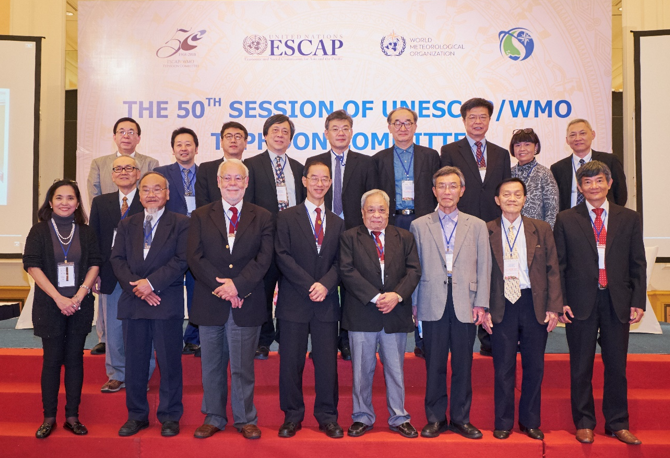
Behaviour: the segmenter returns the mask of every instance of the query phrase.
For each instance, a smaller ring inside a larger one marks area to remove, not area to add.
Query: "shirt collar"
[[[579,167],[579,163],[580,159],[582,159],[586,162],[590,162],[592,159],[592,154],[593,150],[591,149],[587,155],[582,158],[581,158],[573,153],[573,163],[575,167]]]
[[[473,149],[475,146],[476,140],[473,139],[466,134],[466,138],[469,144],[471,149]],[[486,139],[486,138],[483,139],[479,141],[482,143],[482,148],[484,148],[485,147],[487,142]]]
[[[123,197],[127,197],[128,202],[132,202],[134,198],[137,191],[137,190],[136,186],[132,191],[130,191],[127,195],[122,193],[119,189],[119,197],[121,200],[122,202],[123,198]]]
[[[196,167],[195,162],[191,167],[187,168],[182,166],[181,164],[177,163],[180,169],[180,171],[183,175],[183,172],[185,169],[191,171],[192,175],[195,175],[195,169]]]
[[[501,216],[501,224],[503,225],[503,229],[504,231],[508,231],[510,227],[514,227],[516,232],[518,232],[522,225],[522,217],[520,214],[510,225],[509,221],[503,216]]]
[[[224,211],[227,214],[233,205],[229,204],[226,200],[222,198],[222,202]],[[243,200],[241,200],[234,206],[238,211],[238,215],[240,214],[243,206]]]
[[[608,202],[607,198],[601,207],[604,211],[602,217],[605,217],[609,212],[609,200]],[[592,205],[585,198],[585,203],[587,207],[589,215],[590,216],[595,214],[592,210],[596,208]]]
[[[385,237],[385,228],[380,231],[383,236]],[[371,230],[367,228],[366,228],[371,236],[373,236],[372,231],[373,230]]]
[[[133,153],[128,156],[134,158],[135,158],[136,154],[135,150]],[[118,158],[119,157],[124,156],[119,152],[117,150],[116,154]]]
[[[309,213],[311,214],[315,213],[315,209],[318,207],[313,203],[311,202],[307,199],[305,199],[304,203]],[[325,206],[323,202],[318,208],[321,208],[321,212],[322,218],[325,217]]]
[[[285,164],[288,157],[286,153],[285,153],[281,155],[275,153],[268,149],[269,150],[267,150],[270,156],[270,158],[273,164],[276,163],[276,159],[277,157],[281,158],[281,159],[280,163]]]
[[[448,214],[444,213],[441,209],[438,208],[438,214],[440,219],[444,221],[444,217],[449,219],[454,223],[458,222],[459,211],[457,207],[455,210]]]
[[[341,164],[344,165],[346,164],[347,157],[348,151],[349,153],[349,148],[348,148],[344,151],[342,155],[339,155],[332,150],[332,147],[331,149],[331,154],[333,154],[337,159],[342,158]]]
[[[407,149],[403,149],[398,146],[394,144],[394,151],[403,152],[407,152],[413,154],[414,152],[414,143],[412,143]]]

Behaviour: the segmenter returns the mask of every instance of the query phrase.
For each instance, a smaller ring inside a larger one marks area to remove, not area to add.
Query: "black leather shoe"
[[[538,428],[528,428],[523,425],[519,422],[519,427],[521,432],[526,434],[529,437],[536,440],[542,440],[544,439],[544,435],[542,431]]]
[[[412,426],[410,422],[406,422],[395,427],[390,425],[390,430],[398,433],[404,437],[409,438],[417,438],[418,434],[417,430]]]
[[[419,358],[425,359],[425,355],[424,350],[418,347],[415,347],[414,350],[414,355]]]
[[[165,437],[170,437],[178,435],[180,431],[179,422],[177,421],[171,421],[169,420],[162,423],[161,431],[161,435]]]
[[[302,427],[300,422],[296,423],[290,422],[284,422],[280,427],[278,432],[278,436],[282,438],[289,438],[295,436],[296,432],[300,430]]]
[[[503,440],[508,438],[511,434],[511,430],[494,430],[493,433],[494,438]]]
[[[341,356],[343,360],[347,361],[351,361],[351,351],[349,346],[345,346],[340,349]]]
[[[457,424],[450,420],[448,429],[452,431],[462,435],[464,437],[471,439],[481,439],[483,436],[480,430],[479,430],[470,423],[461,424]]]
[[[104,355],[106,352],[106,344],[103,342],[96,344],[90,351],[91,356],[92,355]]]
[[[365,424],[361,422],[355,422],[348,428],[348,435],[352,437],[360,437],[373,428],[373,426]]]
[[[195,353],[199,348],[199,346],[195,344],[191,343],[187,343],[183,348],[182,353],[184,355],[190,355]]]
[[[128,420],[120,429],[118,433],[119,435],[124,437],[127,436],[131,436],[137,434],[140,430],[148,428],[149,424],[149,421]]]
[[[332,422],[324,425],[319,425],[319,430],[324,432],[328,437],[333,438],[342,438],[344,435],[342,427],[336,422]]]
[[[438,422],[429,423],[425,425],[421,432],[422,437],[430,438],[434,438],[438,437],[442,433],[448,431],[448,422],[445,418],[445,420]]]
[[[78,435],[86,435],[88,432],[87,428],[81,423],[77,421],[72,424],[66,421],[64,424],[64,429],[67,430],[71,431],[73,434]]]
[[[259,346],[256,351],[255,355],[255,359],[263,360],[267,360],[269,355],[269,348],[265,346]]]
[[[51,424],[47,422],[43,422],[45,423],[41,424],[35,434],[36,438],[40,439],[44,439],[48,437],[51,433],[54,428],[56,428],[56,424]]]

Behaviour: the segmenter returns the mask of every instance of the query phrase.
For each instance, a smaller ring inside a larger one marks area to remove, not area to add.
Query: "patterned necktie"
[[[124,196],[122,200],[121,213],[122,219],[128,210],[128,201],[127,197]]]
[[[577,188],[578,192],[578,193],[576,201],[576,205],[578,205],[582,203],[585,199],[583,194]],[[585,163],[584,159],[580,159],[579,162],[579,166],[581,169],[581,166],[585,164]]]
[[[228,231],[229,236],[235,236],[238,224],[238,210],[236,207],[232,206],[230,208],[232,215],[230,218],[230,222],[229,226]]]
[[[518,277],[504,278],[504,294],[506,299],[513,304],[521,297],[520,280]],[[507,238],[508,243],[504,245],[504,259],[517,259],[519,258],[517,249],[515,244],[515,229],[513,225],[508,229]],[[513,249],[510,253],[510,246],[513,246]]]
[[[321,217],[321,208],[315,208],[316,215],[316,219],[314,227],[315,238],[316,242],[319,247],[323,244],[324,231],[323,230],[323,221]]]
[[[594,223],[594,236],[595,236],[597,245],[606,246],[606,239],[607,231],[603,223],[602,216],[604,209],[602,208],[595,208],[592,210],[596,215]],[[606,269],[599,269],[599,286],[603,288],[607,286],[608,282],[607,280]]]
[[[152,241],[152,226],[151,222],[153,218],[153,216],[151,215],[147,215],[144,224],[144,249],[150,249]]]
[[[182,170],[184,177],[184,181],[185,195],[188,196],[194,195],[191,188],[192,186],[190,175],[191,173],[189,169],[182,169]]]
[[[381,232],[382,231],[372,231],[373,237],[374,235],[375,243],[379,259],[382,263],[384,260],[384,248],[380,238]]]
[[[277,157],[275,165],[276,185],[278,187],[282,186],[286,187],[286,182],[280,157]],[[278,210],[280,211],[284,210],[288,208],[288,202],[284,201],[278,201]]]
[[[486,163],[482,149],[482,143],[478,140],[475,144],[477,148],[476,151],[476,158],[477,164],[479,169],[485,169],[486,167]]]
[[[339,155],[335,155],[336,161],[334,177],[333,190],[333,212],[338,215],[342,214],[343,210],[342,199],[342,179],[341,160]]]

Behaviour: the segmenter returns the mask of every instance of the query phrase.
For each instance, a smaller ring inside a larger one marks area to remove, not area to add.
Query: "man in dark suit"
[[[517,178],[508,178],[498,185],[496,200],[502,210],[502,217],[487,223],[493,262],[489,310],[482,325],[491,335],[495,376],[495,429],[493,435],[499,439],[507,439],[511,433],[514,422],[515,379],[517,347],[519,341],[523,366],[523,375],[519,408],[519,429],[533,439],[541,440],[545,437],[540,429],[541,391],[544,368],[544,354],[548,335],[556,326],[563,304],[555,243],[551,227],[547,222],[520,216],[526,200],[526,188],[524,182]]]
[[[315,376],[315,392],[314,415],[319,424],[319,429],[332,438],[343,438],[343,430],[337,422],[338,388],[337,363],[338,322],[340,318],[340,302],[338,292],[340,280],[338,269],[339,241],[344,228],[344,222],[325,207],[324,198],[331,184],[329,167],[322,163],[313,161],[306,166],[302,182],[307,191],[307,197],[305,201],[278,214],[275,246],[277,265],[282,273],[277,302],[276,315],[283,333],[281,345],[279,387],[281,408],[285,415],[285,420],[279,430],[279,437],[292,437],[301,427],[305,411],[302,383],[308,340],[310,334]]]
[[[98,196],[93,199],[89,224],[96,233],[103,261],[98,278],[93,289],[99,296],[100,312],[105,315],[103,321],[107,338],[105,357],[105,366],[108,380],[101,388],[102,393],[113,393],[125,388],[125,356],[122,321],[117,318],[118,311],[117,307],[122,291],[113,270],[110,258],[119,222],[128,217],[144,211],[137,192],[137,183],[140,177],[140,172],[135,160],[129,156],[120,156],[113,162],[111,172],[113,182],[120,190]],[[150,379],[155,367],[155,359],[152,351],[149,373]]]
[[[191,213],[196,207],[196,194],[195,187],[198,167],[195,163],[195,157],[198,153],[199,142],[196,133],[191,129],[182,127],[173,131],[171,137],[171,145],[176,162],[169,165],[157,167],[155,171],[164,175],[167,179],[172,190],[172,195],[165,205],[167,210],[190,217]],[[182,354],[193,354],[199,357],[199,335],[197,327],[189,322],[184,332]],[[187,308],[189,315],[192,306],[194,285],[195,281],[191,272],[187,270],[185,276],[185,283],[187,294]]]
[[[389,197],[384,191],[375,189],[364,194],[361,203],[364,225],[344,231],[340,243],[340,274],[347,293],[344,299],[342,324],[349,332],[352,355],[353,389],[353,423],[348,430],[348,436],[358,437],[371,430],[376,419],[372,403],[372,391],[378,345],[386,383],[387,404],[390,415],[388,422],[391,430],[409,438],[415,438],[419,435],[410,422],[410,415],[404,408],[405,391],[403,370],[407,333],[415,330],[412,318],[412,294],[421,276],[421,269],[414,238],[409,232],[401,228],[389,225]]]
[[[460,169],[464,175],[466,184],[465,191],[458,204],[458,209],[468,214],[488,222],[500,217],[501,211],[495,201],[495,191],[498,185],[505,179],[511,177],[510,156],[507,150],[488,141],[486,135],[494,109],[493,104],[488,100],[481,98],[472,98],[463,103],[460,110],[466,132],[466,137],[458,141],[444,145],[441,149],[441,166],[454,166]],[[480,342],[480,353],[484,356],[492,356],[490,338],[485,330],[479,325],[478,334]]]
[[[596,422],[592,383],[594,356],[597,340],[601,348],[604,370],[603,412],[605,419],[605,434],[628,444],[641,444],[630,431],[627,398],[626,364],[630,325],[641,321],[646,305],[646,260],[639,214],[606,200],[613,183],[610,169],[604,163],[594,160],[583,165],[577,170],[578,190],[583,194],[585,201],[570,209],[559,213],[554,229],[564,302],[563,315],[559,320],[565,324],[570,356],[572,417],[577,430],[576,437],[579,442],[592,444]]]
[[[263,153],[243,161],[249,170],[249,185],[244,197],[245,202],[249,202],[269,210],[275,219],[279,212],[302,202],[305,197],[305,191],[301,181],[304,167],[297,161],[288,157],[286,153],[295,133],[295,126],[288,116],[277,114],[268,118],[263,127],[263,135],[268,148]],[[279,329],[275,330],[272,314],[273,299],[275,288],[280,275],[274,259],[264,279],[265,284],[267,317],[266,321],[263,325],[256,354],[256,359],[267,359],[270,346],[275,339],[279,343]]]
[[[169,196],[168,182],[163,175],[149,171],[139,182],[139,192],[144,212],[125,219],[119,225],[112,257],[114,272],[123,290],[118,306],[118,318],[123,320],[125,349],[133,349],[126,354],[126,403],[128,410],[128,420],[119,430],[119,436],[130,436],[149,426],[149,404],[147,398],[147,383],[152,345],[156,348],[156,358],[161,372],[159,401],[157,416],[162,425],[161,432],[162,436],[176,436],[179,432],[179,421],[183,413],[181,349],[184,302],[183,291],[183,276],[187,267],[186,248],[189,218],[164,209]]]
[[[363,221],[360,210],[360,199],[364,193],[376,187],[376,171],[373,159],[369,156],[355,152],[349,149],[353,133],[353,118],[344,110],[337,110],[327,116],[325,123],[325,133],[332,150],[307,159],[306,166],[312,162],[322,162],[328,166],[333,182],[325,197],[325,204],[327,209],[332,211],[344,220],[346,230],[362,225]],[[341,328],[338,345],[344,360],[351,360],[351,356],[347,331]],[[339,295],[343,296],[345,292],[342,288]]]
[[[553,164],[550,169],[558,185],[559,191],[559,212],[571,208],[583,202],[584,196],[578,190],[576,175],[579,168],[585,163],[595,160],[605,163],[612,173],[613,184],[607,195],[607,200],[621,206],[625,206],[627,199],[627,190],[626,179],[622,165],[618,158],[612,154],[592,150],[591,146],[596,134],[587,120],[583,119],[572,119],[568,125],[566,135],[566,142],[572,150],[573,154]]]
[[[234,121],[229,121],[222,125],[220,136],[221,148],[223,151],[223,158],[201,163],[198,169],[195,184],[196,206],[198,208],[220,199],[220,191],[218,186],[217,175],[220,164],[228,159],[235,159],[242,160],[242,155],[247,146],[248,132],[244,125]]]
[[[274,224],[271,214],[258,206],[242,201],[248,185],[248,169],[238,159],[228,159],[219,166],[218,178],[222,199],[193,211],[188,240],[188,262],[196,281],[191,321],[199,326],[201,344],[203,395],[202,411],[206,416],[204,424],[195,431],[195,438],[209,438],[227,425],[226,407],[228,383],[227,379],[228,361],[231,369],[231,403],[235,427],[246,439],[257,439],[261,437],[256,409],[253,403],[254,387],[254,358],[261,326],[266,320],[266,301],[263,278],[272,260]]]

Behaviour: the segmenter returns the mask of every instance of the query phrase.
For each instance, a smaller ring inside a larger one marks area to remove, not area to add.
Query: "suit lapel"
[[[333,192],[333,186],[332,182],[331,185],[326,194],[324,198],[326,208],[329,210],[332,210]],[[327,165],[329,169],[331,175],[331,179],[334,180],[334,170],[332,164],[332,153],[333,152],[329,151],[323,161],[325,165]],[[346,178],[346,172],[345,174],[345,180]]]
[[[423,155],[419,153],[420,149],[415,143],[414,147],[413,162],[413,173],[415,188],[416,190],[416,183],[418,180],[420,172],[424,165],[423,159],[424,159]]]
[[[456,231],[454,245],[454,255],[453,260],[455,264],[455,262],[468,232],[470,227],[470,220],[469,216],[461,212],[459,214]]]
[[[575,208],[579,217],[577,219],[578,223],[594,252],[597,252],[597,248],[594,234],[593,229],[587,207],[585,201],[577,206]]]
[[[181,169],[178,163],[173,163],[168,170],[171,174],[172,182],[176,184],[176,188],[175,190],[178,194],[178,198],[186,207],[185,194],[185,190],[182,177]],[[174,198],[174,195],[171,195],[171,198]],[[191,177],[192,181],[195,177]]]
[[[324,235],[323,243],[324,247],[327,243],[331,243],[330,240],[339,236],[334,230],[334,226],[336,219],[341,219],[331,211],[326,211],[325,217],[326,219],[326,231]],[[310,229],[311,231],[311,226]]]
[[[266,175],[266,179],[268,180],[268,184],[270,184],[272,188],[276,188],[276,182],[275,178],[274,165],[270,157],[268,150],[267,150],[262,153],[263,162],[267,165],[263,167]],[[275,194],[275,200],[276,198],[276,192]]]
[[[352,176],[355,171],[357,158],[355,153],[350,150],[349,149],[346,159],[345,163],[345,167],[342,186],[342,194],[344,195],[345,191]],[[332,192],[331,194],[331,201],[332,199]]]
[[[288,164],[292,171],[295,185],[295,194],[296,204],[301,203],[303,199],[300,199],[301,191],[303,187],[302,180],[302,173],[299,169],[299,163],[290,159],[286,154],[285,158]]]
[[[376,266],[376,271],[381,275],[381,269],[377,252],[376,243],[375,245],[374,237],[370,234],[365,226],[360,226],[358,230],[358,237],[365,250],[365,251],[371,260],[373,265]],[[387,226],[386,234],[388,235],[388,228],[392,226]]]
[[[487,141],[486,144],[487,159],[485,176],[482,185],[486,184],[487,181],[490,175],[494,173],[494,171],[499,169],[498,162],[498,155],[496,150],[494,145]],[[492,149],[491,146],[494,146]]]
[[[140,217],[135,218],[130,222],[129,235],[131,239],[131,253],[127,257],[129,264],[136,265],[143,266],[144,260],[144,233],[143,229],[144,217],[143,212]],[[138,274],[142,275],[144,271],[144,267],[141,267],[142,273],[138,272]],[[131,257],[134,262],[131,264],[130,261]]]
[[[392,265],[394,269],[401,270],[404,266],[405,263],[402,259],[401,253],[399,253],[399,247],[401,247],[400,238],[397,229],[393,226],[388,225],[385,232],[384,251],[384,258],[385,272],[387,274]],[[379,260],[377,256],[377,263],[379,265]],[[375,246],[375,257],[377,255]]]
[[[610,201],[609,208],[609,213],[607,219],[608,223],[607,224],[606,247],[606,258],[611,248],[614,244],[614,240],[619,233],[620,221],[620,209],[614,205]]]
[[[174,218],[171,212],[165,209],[163,214],[157,223],[157,229],[156,227],[155,235],[152,240],[150,249],[145,260],[146,265],[150,265],[153,261],[159,251],[163,249],[174,223]]]
[[[470,145],[466,137],[460,141],[459,150],[460,153],[470,168],[472,173],[481,181],[478,167],[473,155]]]
[[[236,236],[236,247],[239,242],[241,238],[244,238],[248,228],[249,228],[256,216],[252,206],[248,203],[244,203],[238,219],[238,226]],[[224,220],[223,224],[224,238],[225,236],[227,241],[227,238],[226,224]],[[223,213],[223,207],[221,204],[221,213]],[[222,214],[221,216],[226,217]]]
[[[296,208],[296,218],[298,226],[300,227],[304,235],[308,241],[313,242],[308,244],[311,248],[309,249],[315,253],[313,254],[318,254],[316,249],[315,236],[312,230],[312,222],[310,222],[310,217],[308,216],[307,209],[304,203],[297,205]],[[325,242],[325,233],[324,235],[324,244]],[[328,228],[328,224],[326,228]]]
[[[223,205],[221,200],[218,200],[212,207],[209,214],[213,222],[223,237],[227,242],[228,233],[225,219],[226,217],[223,210]],[[239,231],[239,225],[238,227],[238,233]],[[243,210],[244,212],[244,205]],[[240,223],[241,226],[241,220]]]
[[[428,226],[430,232],[436,244],[439,253],[443,263],[443,265],[446,264],[445,256],[444,239],[444,234],[443,234],[439,219],[439,214],[436,210],[431,216]]]
[[[384,158],[385,167],[387,172],[387,178],[391,183],[395,183],[394,166],[394,145],[388,150],[388,154]],[[393,196],[389,196],[393,202],[395,199],[395,195]]]
[[[527,262],[528,269],[530,273],[532,263],[534,258],[535,249],[538,244],[538,235],[535,226],[526,218],[522,217],[524,228],[524,233],[526,240]]]
[[[494,229],[489,231],[490,242],[492,250],[501,273],[504,275],[504,252],[502,244],[503,243],[502,236],[501,222],[501,218],[498,218],[494,221],[495,225]]]

